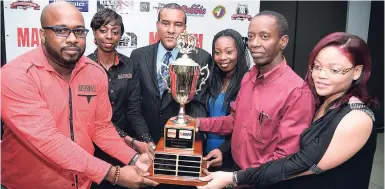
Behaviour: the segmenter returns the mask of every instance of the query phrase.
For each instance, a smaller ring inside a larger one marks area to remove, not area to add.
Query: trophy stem
[[[184,126],[188,123],[189,123],[187,119],[186,121],[185,115],[185,111],[184,109],[185,105],[180,104],[180,109],[178,114],[175,120],[174,121],[175,124]]]

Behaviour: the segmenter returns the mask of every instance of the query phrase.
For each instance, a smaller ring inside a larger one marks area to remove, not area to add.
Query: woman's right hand
[[[223,156],[222,152],[218,149],[215,149],[211,151],[206,155],[208,156],[202,157],[204,158],[202,159],[207,161],[207,167],[220,167],[222,165],[223,161]]]

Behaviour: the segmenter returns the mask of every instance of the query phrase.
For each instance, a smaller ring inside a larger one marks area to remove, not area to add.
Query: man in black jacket
[[[185,13],[179,5],[174,3],[166,4],[159,12],[158,19],[156,24],[158,34],[160,39],[157,43],[134,50],[131,54],[131,58],[138,66],[140,86],[141,88],[141,106],[143,115],[149,128],[150,134],[156,144],[163,135],[164,126],[168,119],[178,114],[179,109],[179,105],[162,85],[162,81],[159,75],[160,66],[162,62],[167,64],[177,59],[183,55],[178,50],[175,37],[186,30],[186,22],[187,18]],[[207,112],[203,103],[196,99],[195,99],[186,105],[186,114],[196,117],[207,117]],[[193,52],[188,56],[203,67],[207,64],[212,65],[210,54],[203,49],[197,48],[197,52]]]

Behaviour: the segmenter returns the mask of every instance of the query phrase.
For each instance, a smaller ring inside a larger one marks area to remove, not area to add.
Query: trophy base
[[[207,162],[202,159],[202,154],[203,150],[202,141],[198,139],[194,141],[194,150],[190,150],[174,148],[165,148],[165,139],[161,138],[156,147],[155,152],[155,156],[153,164],[149,167],[149,171],[150,175],[148,178],[162,184],[184,185],[187,186],[202,186],[207,184],[208,182],[199,181],[199,177],[207,176],[203,173],[203,169],[207,167]],[[180,174],[187,175],[185,176],[176,176]],[[155,174],[155,172],[159,172],[162,174]],[[195,163],[193,159],[198,159]],[[176,163],[167,163],[171,161]],[[186,158],[190,160],[182,160]],[[189,170],[182,170],[187,169]]]
[[[208,182],[204,182],[199,180],[200,179],[192,178],[192,179],[180,177],[179,176],[161,175],[157,175],[153,176],[149,176],[148,178],[158,183],[163,184],[177,185],[192,186],[203,186],[208,184]]]
[[[191,125],[196,123],[194,122],[193,124],[192,121],[186,118],[179,120],[177,116],[174,117],[170,118],[169,120],[173,125],[184,126],[191,126]],[[169,123],[166,123],[166,125],[169,125]]]

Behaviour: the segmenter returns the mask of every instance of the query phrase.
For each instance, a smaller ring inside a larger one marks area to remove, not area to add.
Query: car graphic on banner
[[[243,4],[238,4],[237,8],[236,9],[236,14],[232,15],[231,18],[233,20],[240,20],[242,21],[247,19],[247,20],[251,21],[252,18],[251,15],[247,14],[249,13],[248,6],[249,5]]]
[[[31,0],[18,0],[18,1],[11,3],[10,8],[13,9],[23,9],[25,10],[29,8],[33,8],[35,10],[40,10],[40,6],[39,4],[34,2]]]

